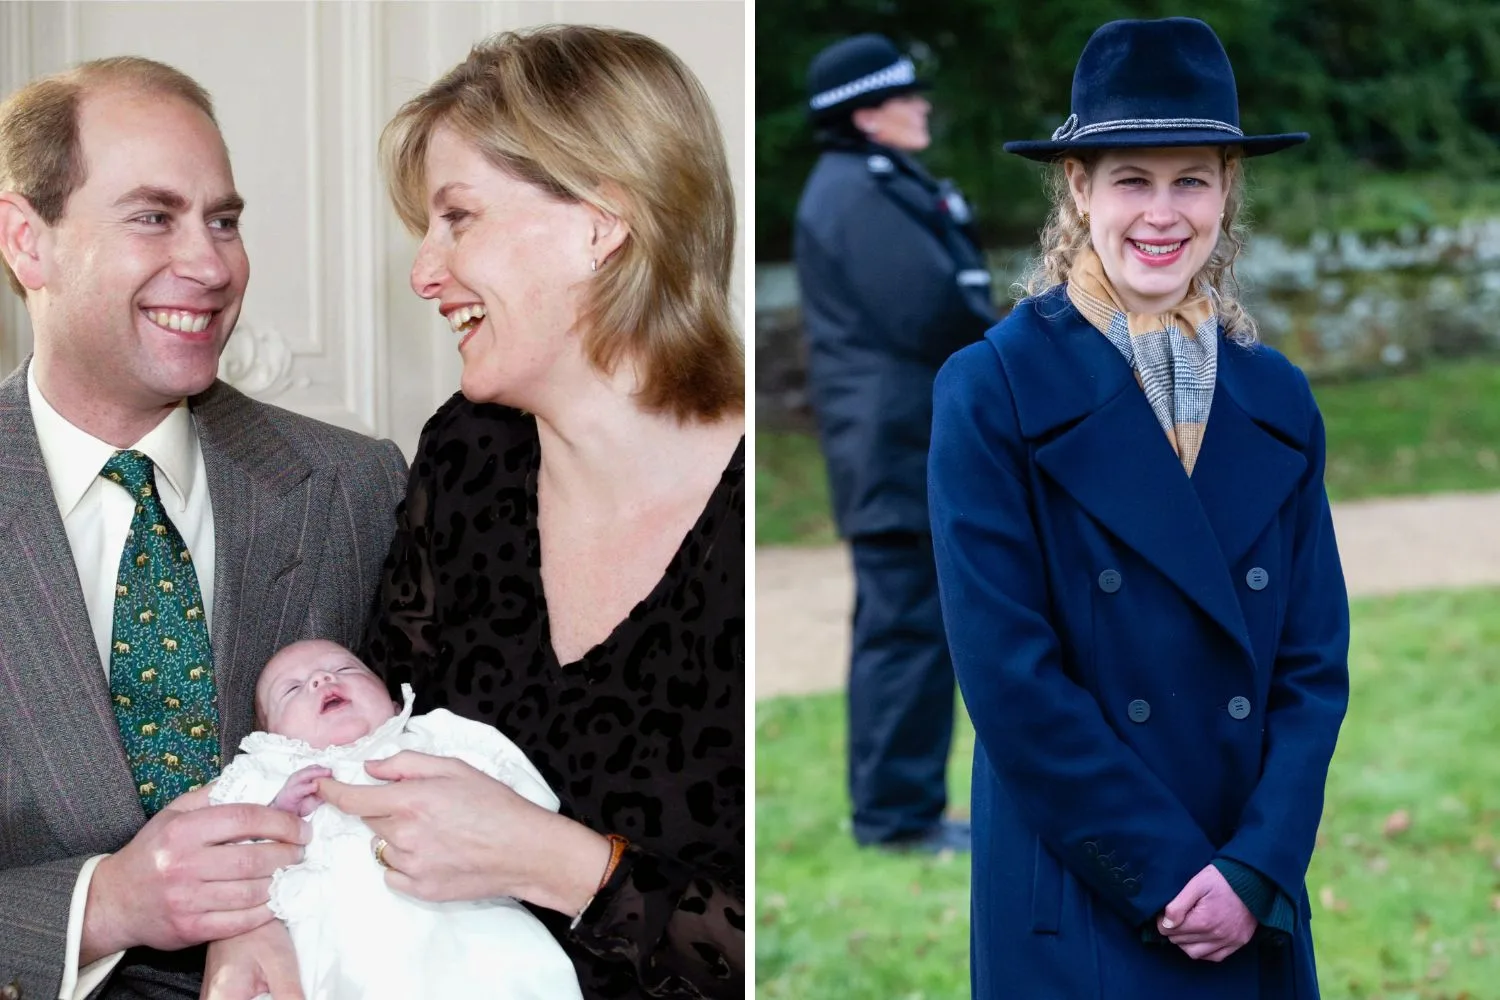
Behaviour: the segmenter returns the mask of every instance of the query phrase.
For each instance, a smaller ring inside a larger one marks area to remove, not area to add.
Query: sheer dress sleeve
[[[738,880],[711,877],[709,873],[631,846],[605,888],[595,897],[573,934],[590,952],[630,962],[637,970],[642,988],[648,997],[740,999],[745,996],[743,874]]]

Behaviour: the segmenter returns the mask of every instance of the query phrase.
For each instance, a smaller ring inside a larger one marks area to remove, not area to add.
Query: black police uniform
[[[926,471],[935,372],[952,352],[978,339],[995,321],[988,274],[972,233],[968,211],[959,194],[900,151],[852,138],[828,144],[805,186],[796,217],[795,253],[805,334],[809,351],[809,388],[828,471],[836,523],[851,545],[856,583],[849,690],[850,787],[855,838],[862,843],[894,842],[934,828],[946,807],[945,768],[952,736],[954,680],[941,618],[926,501]]]

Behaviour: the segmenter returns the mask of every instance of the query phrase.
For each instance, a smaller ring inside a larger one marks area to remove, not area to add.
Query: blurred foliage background
[[[1208,22],[1224,42],[1235,69],[1246,131],[1309,131],[1314,139],[1301,151],[1256,161],[1251,175],[1259,222],[1294,239],[1318,228],[1390,229],[1439,221],[1444,214],[1500,204],[1491,177],[1500,165],[1500,5],[1484,0],[1199,0],[1190,12]],[[987,246],[1028,244],[1045,211],[1035,165],[1000,150],[1007,139],[1046,138],[1068,115],[1073,66],[1092,30],[1113,18],[1174,16],[1185,12],[1181,3],[1105,0],[760,0],[756,6],[756,255],[763,260],[789,259],[791,223],[800,189],[816,155],[805,117],[805,68],[822,46],[863,30],[885,33],[911,54],[932,84],[934,146],[922,158],[937,175],[955,177],[978,209]],[[1414,182],[1395,186],[1377,182],[1384,175],[1405,175]]]

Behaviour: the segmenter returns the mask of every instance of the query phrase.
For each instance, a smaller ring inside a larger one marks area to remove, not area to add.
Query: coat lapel
[[[1163,574],[1252,656],[1244,617],[1215,528],[1129,368],[1116,349],[1061,296],[1046,298],[1052,313],[1046,338],[1033,338],[1015,353],[1031,353],[1011,376],[1024,433],[1037,441],[1035,463],[1094,519]],[[1209,452],[1217,413],[1211,413],[1199,470]],[[1226,464],[1240,458],[1225,456]]]
[[[1308,464],[1302,452],[1289,441],[1303,445],[1284,400],[1262,399],[1247,370],[1257,362],[1253,352],[1226,342],[1219,351],[1219,375],[1202,449],[1191,481],[1227,564],[1232,567],[1243,557],[1300,482]]]
[[[1248,650],[1247,628],[1215,532],[1179,461],[1154,416],[1143,393],[1132,387],[1035,452],[1037,464],[1097,521],[1156,568]]]
[[[0,384],[0,551],[6,552],[7,586],[0,591],[0,699],[7,707],[0,715],[0,740],[8,764],[26,776],[48,828],[73,853],[84,854],[127,841],[145,820],[123,750],[103,668],[92,633],[72,553],[50,485],[31,419],[24,365]]]
[[[218,383],[190,401],[204,457],[215,526],[215,580],[211,632],[220,709],[223,759],[227,762],[253,727],[253,692],[262,667],[289,631],[299,627],[316,567],[302,566],[304,546],[322,535],[330,505],[328,476],[317,476],[267,419],[266,410],[224,383]]]

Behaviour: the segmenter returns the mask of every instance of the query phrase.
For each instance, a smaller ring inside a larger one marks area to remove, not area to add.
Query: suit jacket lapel
[[[215,580],[211,632],[220,710],[223,759],[227,762],[253,726],[253,691],[263,664],[301,619],[286,620],[307,605],[306,596],[316,569],[301,566],[304,543],[320,537],[329,508],[329,477],[315,475],[270,423],[264,409],[222,382],[190,400],[204,457],[215,526]]]
[[[145,820],[123,748],[68,540],[54,498],[31,420],[24,365],[0,384],[0,546],[7,554],[8,587],[0,589],[0,698],[7,707],[0,715],[0,740],[12,765],[27,775],[51,832],[73,853],[88,853],[127,841]]]

